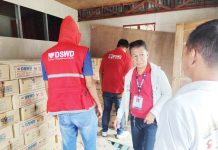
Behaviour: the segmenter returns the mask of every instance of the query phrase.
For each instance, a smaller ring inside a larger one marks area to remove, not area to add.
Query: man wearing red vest
[[[129,54],[127,52],[129,45],[128,41],[124,39],[120,39],[115,50],[110,51],[103,56],[102,62],[100,68],[100,74],[102,86],[103,95],[104,103],[104,109],[102,121],[102,125],[103,129],[102,136],[105,137],[107,136],[108,126],[110,119],[110,114],[112,107],[113,103],[115,104],[116,112],[120,106],[121,96],[123,92],[124,88],[124,78],[126,74],[132,66],[131,62],[131,58]],[[121,127],[117,130],[117,138],[121,138],[126,136],[129,132],[124,131],[124,118],[121,123]]]
[[[48,93],[47,112],[50,114],[58,117],[62,138],[64,150],[76,150],[76,142],[78,131],[79,130],[81,134],[83,140],[84,146],[86,150],[96,150],[97,126],[97,118],[94,107],[96,103],[98,113],[98,117],[102,117],[102,110],[92,76],[93,76],[92,66],[90,53],[87,47],[79,46],[81,35],[77,26],[73,19],[69,16],[62,21],[58,43],[54,46],[43,53],[42,58],[42,63],[43,77],[46,82],[46,86]]]

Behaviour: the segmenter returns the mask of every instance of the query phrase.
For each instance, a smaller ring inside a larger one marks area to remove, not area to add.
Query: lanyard
[[[136,81],[138,92],[138,97],[140,93],[145,79],[146,78],[146,74],[143,74],[142,80],[140,84],[139,83],[138,79],[138,75],[136,75]]]

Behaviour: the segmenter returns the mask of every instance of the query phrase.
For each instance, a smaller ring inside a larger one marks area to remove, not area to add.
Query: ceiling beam
[[[145,4],[146,1],[145,0],[141,0],[143,1],[141,2],[130,10],[126,12],[125,13],[125,14],[129,14],[133,12]]]
[[[184,3],[175,7],[176,9],[181,8],[185,6],[194,0],[185,0],[185,2],[182,2]]]
[[[152,0],[147,0],[147,2],[152,4],[156,6],[157,7],[162,8],[167,10],[171,10],[171,8],[167,6],[163,6],[165,5],[160,4],[156,1]]]
[[[158,3],[157,0],[143,0],[139,1],[135,1],[130,3],[118,4],[114,5],[91,8],[78,10],[78,14],[79,21],[84,21],[100,19],[111,18],[126,16],[136,15],[152,13],[163,12],[181,10],[193,9],[198,8],[214,7],[218,7],[218,1],[204,0],[204,2],[200,2],[200,1],[195,2],[192,0],[184,0],[182,4],[175,1],[176,0],[172,0],[166,1],[162,0],[161,3]]]

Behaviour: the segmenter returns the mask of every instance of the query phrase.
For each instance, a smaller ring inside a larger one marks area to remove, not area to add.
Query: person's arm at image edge
[[[47,75],[43,62],[41,62],[42,73],[43,79],[45,83],[45,89],[48,96],[48,79]]]
[[[96,104],[98,112],[98,117],[101,118],[102,116],[102,109],[99,98],[97,92],[95,83],[93,77],[93,71],[92,66],[91,55],[89,51],[88,50],[85,61],[84,62],[83,70],[83,74],[85,77],[86,86],[94,100]]]
[[[46,70],[42,61],[41,62],[42,74],[45,85],[45,89],[48,97],[48,77],[46,71]],[[57,115],[54,116],[56,120],[57,118],[58,120]]]
[[[158,117],[161,110],[164,105],[172,96],[172,89],[170,85],[169,81],[165,73],[161,70],[159,79],[158,83],[159,82],[161,92],[161,96],[160,98],[150,112],[157,118]]]

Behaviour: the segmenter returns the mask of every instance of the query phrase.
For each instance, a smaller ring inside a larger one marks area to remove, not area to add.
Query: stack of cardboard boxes
[[[49,117],[46,112],[46,103],[47,95],[45,90],[45,86],[44,82],[42,78],[41,65],[39,61],[12,60],[2,60],[0,63],[0,146],[1,144],[0,150],[34,150],[53,150],[57,149],[58,145],[55,137],[56,131],[56,126],[54,117]]]
[[[100,64],[101,66],[101,60],[103,59],[99,58],[92,58],[92,63],[93,67],[94,77],[95,81],[98,94],[99,99],[100,97],[100,102],[102,106],[103,109],[104,107],[104,103],[103,99],[101,86],[99,74]],[[116,113],[115,106],[113,105],[110,117],[110,120],[109,127],[113,128],[113,124],[115,119],[116,119]],[[102,119],[100,119],[99,122],[99,126],[102,126]]]
[[[40,61],[20,60],[0,60],[0,146],[0,150],[62,150],[60,131],[58,125],[58,120],[50,116],[46,112],[46,104],[47,96],[44,82],[42,78],[41,66]],[[101,59],[97,58],[92,59],[94,73],[94,77],[98,93],[102,107],[104,107],[99,75],[99,70],[101,62]],[[110,128],[113,126],[113,122],[116,116],[114,105],[111,114]],[[78,148],[83,149],[82,139],[80,138],[77,143]],[[99,121],[99,126],[101,126],[101,118]]]
[[[94,76],[94,80],[99,81],[100,81],[99,71],[102,59],[100,58],[92,58],[92,63]]]

